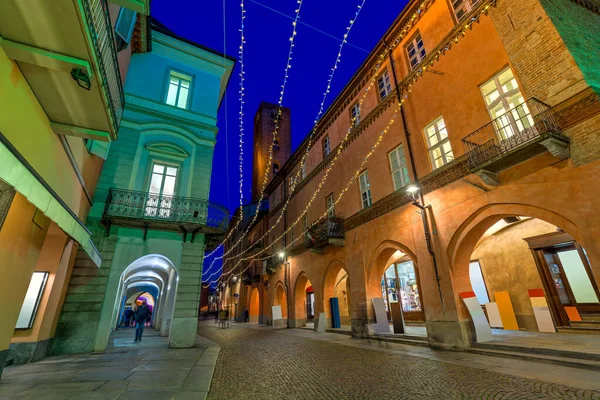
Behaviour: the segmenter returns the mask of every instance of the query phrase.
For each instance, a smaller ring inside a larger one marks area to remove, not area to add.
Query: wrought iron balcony
[[[343,218],[337,217],[328,217],[311,228],[306,234],[306,245],[314,252],[318,252],[325,247],[329,245],[344,246],[345,232]]]
[[[202,199],[162,195],[145,192],[117,189],[112,188],[109,192],[103,215],[103,222],[108,230],[112,224],[143,227],[144,229],[175,230],[184,231],[184,241],[188,233],[192,233],[192,242],[196,234],[201,233],[209,235],[223,235],[227,232],[229,213],[225,207]]]
[[[107,0],[82,0],[82,4],[90,31],[91,39],[97,59],[99,75],[103,91],[105,95],[111,117],[111,123],[115,133],[115,138],[118,131],[125,104],[124,95],[120,74],[114,37],[108,7]]]
[[[563,159],[569,157],[568,148],[569,140],[560,130],[550,106],[534,98],[530,98],[462,139],[470,168],[481,177],[487,184],[499,185],[498,174],[499,172],[547,150],[558,158]]]

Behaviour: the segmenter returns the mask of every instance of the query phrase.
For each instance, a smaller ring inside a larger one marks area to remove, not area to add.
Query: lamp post
[[[231,297],[231,305],[233,309],[233,302],[234,304],[233,295],[233,290],[235,289],[230,286],[231,294],[230,299]],[[238,279],[238,277],[234,275],[232,278],[233,286],[235,286]],[[236,312],[237,307],[234,308],[236,308],[233,313],[233,319],[235,322],[236,318]],[[235,304],[236,306],[238,305],[236,304]]]

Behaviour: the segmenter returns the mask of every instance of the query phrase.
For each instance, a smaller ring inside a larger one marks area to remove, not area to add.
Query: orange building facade
[[[259,230],[271,232],[254,252],[256,260],[240,262],[233,274],[245,271],[249,263],[275,263],[273,271],[263,268],[257,282],[228,282],[226,290],[238,294],[238,319],[242,309],[258,310],[256,321],[271,322],[271,307],[279,304],[289,327],[301,327],[324,312],[329,327],[332,323],[331,297],[337,299],[341,325],[349,325],[354,336],[368,336],[376,319],[372,300],[383,298],[390,320],[392,303],[399,303],[405,323],[425,326],[429,343],[466,347],[476,340],[473,322],[459,294],[473,291],[483,306],[498,302],[507,291],[517,330],[539,331],[528,290],[543,289],[556,331],[594,331],[594,321],[600,313],[600,246],[597,240],[600,222],[595,212],[600,185],[594,177],[600,172],[598,144],[600,129],[600,74],[593,60],[599,60],[598,31],[600,15],[595,4],[565,0],[507,0],[452,3],[444,0],[411,1],[320,121],[314,138],[305,140],[269,184],[269,213]],[[592,322],[582,328],[575,315]],[[301,168],[302,156],[310,144],[305,167]],[[226,274],[237,263],[226,263]],[[513,324],[504,323],[504,329],[515,329]],[[413,184],[419,191],[406,192]]]

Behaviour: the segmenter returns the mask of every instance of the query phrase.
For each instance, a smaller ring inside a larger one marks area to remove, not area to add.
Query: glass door
[[[307,310],[307,320],[313,320],[314,318],[314,292],[310,292],[312,293],[307,293],[307,304],[306,302]]]
[[[163,165],[157,163],[153,164],[148,193],[148,197],[146,207],[146,216],[165,218],[169,218],[171,214],[172,203],[175,192],[178,168],[174,166]]]

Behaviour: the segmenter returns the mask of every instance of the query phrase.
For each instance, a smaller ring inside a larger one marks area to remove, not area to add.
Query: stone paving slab
[[[6,367],[0,382],[0,400],[11,399],[61,399],[119,400],[128,399],[142,400],[189,399],[206,399],[210,386],[214,368],[219,352],[219,345],[207,339],[199,338],[195,346],[202,344],[209,347],[196,347],[188,349],[169,349],[167,339],[147,329],[141,344],[133,343],[133,330],[121,330],[112,336],[107,352],[79,355],[51,357],[35,363]]]
[[[215,399],[398,399],[600,399],[600,373],[595,371],[461,352],[446,351],[411,345],[354,339],[345,335],[312,332],[307,330],[255,328],[246,324],[234,324],[228,329],[218,329],[213,325],[200,323],[199,334],[221,345],[208,398]]]

